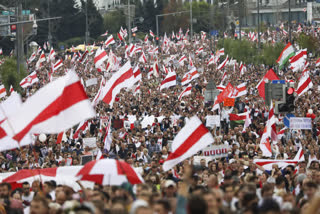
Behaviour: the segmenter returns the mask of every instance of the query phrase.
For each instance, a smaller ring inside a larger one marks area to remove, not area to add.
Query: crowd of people
[[[314,87],[295,99],[295,117],[312,117],[312,130],[294,130],[286,129],[277,142],[271,143],[272,155],[271,159],[289,160],[294,158],[301,147],[305,159],[294,165],[280,166],[273,164],[271,172],[256,164],[253,159],[264,159],[259,146],[266,122],[268,118],[269,107],[259,95],[256,86],[270,68],[264,65],[247,64],[245,73],[240,74],[239,63],[227,65],[221,72],[217,70],[218,64],[206,65],[213,52],[208,44],[210,38],[203,38],[197,34],[192,41],[184,40],[170,39],[168,52],[162,49],[161,42],[157,52],[150,51],[157,47],[153,40],[143,41],[139,44],[147,57],[147,63],[139,62],[140,52],[126,57],[126,46],[118,41],[106,49],[108,54],[111,50],[118,60],[118,69],[130,59],[132,67],[139,66],[142,76],[139,93],[135,93],[136,87],[121,90],[112,106],[100,101],[95,107],[97,117],[89,120],[82,130],[77,130],[77,126],[65,132],[61,143],[57,144],[57,135],[48,135],[41,142],[39,136],[35,136],[34,144],[17,149],[0,152],[1,173],[14,172],[24,169],[50,168],[83,164],[82,156],[92,155],[94,158],[101,151],[103,158],[122,159],[135,168],[144,178],[145,183],[136,185],[124,183],[120,186],[102,186],[96,183],[93,189],[84,188],[79,181],[82,190],[77,192],[67,185],[62,185],[53,180],[44,182],[35,179],[32,183],[25,182],[19,185],[6,183],[0,183],[0,213],[124,213],[137,214],[152,213],[163,214],[206,213],[210,214],[227,213],[319,213],[320,197],[319,187],[320,183],[320,152],[318,138],[320,128],[319,113],[319,70],[316,66],[316,58],[308,55],[309,71]],[[220,114],[220,126],[208,127],[214,138],[213,145],[228,145],[230,149],[225,157],[216,159],[203,156],[202,151],[190,158],[175,166],[173,170],[165,171],[161,168],[171,152],[171,145],[175,137],[194,114],[206,125],[207,116]],[[94,66],[94,54],[88,56],[84,63],[73,59],[73,53],[65,52],[56,55],[56,60],[63,59],[64,66],[52,74],[54,78],[64,75],[67,69],[74,68],[84,83],[89,79],[97,78],[97,84],[85,88],[88,97],[93,100],[99,89],[99,84],[103,78],[109,79],[116,70],[106,72],[97,70]],[[230,83],[235,86],[246,82],[247,94],[236,99],[234,107],[225,107],[222,102],[217,110],[212,111],[213,103],[205,100],[206,85],[211,81],[218,85],[226,85]],[[179,101],[178,97],[184,88],[181,84],[182,77],[191,68],[187,59],[183,66],[176,62],[183,55],[190,57],[200,76],[192,82],[192,93]],[[41,68],[36,70],[39,81],[22,92],[24,100],[50,81],[51,63],[43,62]],[[165,75],[163,66],[176,72],[177,76],[177,85],[160,91],[159,86]],[[234,125],[230,123],[229,114],[249,112],[252,124],[244,130],[243,125]],[[284,67],[284,70],[275,70],[280,79],[298,81],[302,71],[296,72]],[[160,69],[160,77],[147,75],[156,58]],[[277,115],[277,132],[285,127],[283,121],[284,115]],[[84,143],[84,138],[96,138],[96,146],[91,148]],[[111,139],[110,148],[105,145],[109,122],[111,129]],[[36,60],[28,64],[28,72],[35,72]],[[144,120],[152,116],[153,121],[145,125]],[[226,70],[227,78],[221,83],[222,77]],[[202,46],[204,52],[195,54]],[[220,56],[220,63],[224,60]]]

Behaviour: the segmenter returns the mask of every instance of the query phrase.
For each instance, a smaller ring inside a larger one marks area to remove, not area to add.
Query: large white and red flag
[[[120,92],[122,88],[129,88],[133,86],[134,80],[134,76],[130,61],[129,61],[124,65],[115,73],[112,76],[106,83],[102,90],[102,100],[106,103],[110,105],[112,108],[112,105],[115,99],[116,95]]]
[[[142,52],[140,58],[139,57],[139,62],[141,62],[145,64],[146,62],[147,64],[147,60],[145,55],[143,51]]]
[[[244,66],[246,65],[241,62],[239,67],[240,73],[240,75],[244,75],[244,74],[247,70],[246,66]]]
[[[153,74],[155,77],[159,77],[160,73],[159,70],[158,61],[156,60],[153,65]]]
[[[173,70],[172,72],[169,72],[165,78],[161,83],[160,88],[160,90],[162,90],[166,88],[169,88],[176,85],[176,74]]]
[[[310,77],[308,73],[306,72],[300,79],[296,92],[299,95],[297,96],[301,96],[304,93],[308,91],[309,89],[313,87],[313,84]]]
[[[178,98],[179,101],[181,101],[182,97],[190,95],[192,90],[192,86],[190,83],[180,94]]]
[[[316,67],[319,67],[320,65],[320,58],[318,59],[317,59],[316,63]]]
[[[296,54],[290,58],[289,59],[290,65],[290,69],[291,69],[295,72],[304,68],[305,63],[307,58],[307,49],[303,49],[299,51]]]
[[[44,53],[43,50],[36,64],[36,70],[39,70],[42,65],[43,62],[45,62],[46,58]]]
[[[104,62],[105,61],[108,59],[108,56],[104,49],[103,49],[100,47],[101,48],[97,49],[94,59],[95,67],[97,68],[101,67],[101,66]]]
[[[36,52],[33,52],[28,60],[28,65],[30,63],[36,59]]]
[[[41,133],[56,134],[68,129],[81,121],[95,116],[95,112],[91,105],[83,87],[77,75],[74,71],[69,71],[66,75],[48,84],[39,90],[32,96],[27,99],[16,112],[1,124],[1,128],[0,141],[7,136],[13,137],[13,139],[19,142],[30,133]]]
[[[294,159],[289,160],[279,159],[254,159],[254,163],[262,167],[266,170],[271,171],[273,167],[271,166],[275,165],[279,165],[278,166],[281,170],[289,165],[295,165],[299,163],[297,162],[304,161],[304,156],[303,152],[302,147],[300,147]]]
[[[199,76],[199,74],[196,68],[194,66],[191,70],[184,75],[181,81],[181,83],[183,86],[189,83],[196,78],[200,77]]]
[[[48,57],[48,61],[54,61],[56,54],[53,48],[51,46],[51,49]]]
[[[57,71],[59,68],[63,66],[63,60],[62,59],[58,59],[53,66],[53,72]]]
[[[179,63],[181,67],[182,66],[184,65],[184,61],[187,61],[187,57],[184,55],[179,59]]]
[[[6,96],[7,95],[6,90],[4,86],[5,85],[0,85],[0,98],[2,98]]]
[[[242,83],[239,85],[235,87],[234,88],[233,92],[231,97],[234,98],[235,98],[246,95],[247,93],[246,82]]]
[[[110,35],[105,42],[105,46],[106,48],[110,45],[115,43],[114,39],[112,35]]]
[[[277,135],[275,123],[275,119],[273,106],[272,103],[270,109],[269,113],[268,120],[264,129],[264,130],[263,134],[261,138],[260,144],[259,146],[263,154],[263,156],[270,157],[272,156],[272,153],[270,141],[269,137],[273,141],[277,141]]]
[[[225,60],[217,67],[217,70],[221,70],[222,69],[227,65],[229,59],[228,55]]]
[[[142,80],[142,76],[139,65],[138,65],[134,68],[133,72],[134,78],[134,84]]]
[[[154,33],[150,30],[149,31],[150,35],[153,37],[155,37]]]
[[[214,138],[208,130],[197,116],[193,116],[187,123],[180,131],[175,138],[172,144],[172,151],[166,160],[163,165],[163,170],[167,171],[169,170],[179,163],[195,154],[199,151],[206,147],[214,142]]]
[[[100,35],[100,36],[104,37],[102,36],[107,36],[108,34],[108,29],[105,33]]]
[[[35,71],[33,72],[22,80],[20,83],[20,85],[22,88],[26,88],[30,86],[39,81],[38,77],[37,79],[37,74]]]
[[[100,81],[100,86],[98,92],[94,98],[92,102],[92,105],[95,106],[97,105],[100,100],[102,100],[102,89],[105,85],[106,81],[102,75],[101,83]]]

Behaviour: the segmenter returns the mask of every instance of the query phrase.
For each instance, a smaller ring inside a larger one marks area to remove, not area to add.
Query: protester
[[[50,63],[44,60],[41,67],[36,68],[36,60],[28,63],[28,72],[36,71],[37,81],[24,89],[23,98],[25,100],[53,79],[64,75],[66,70],[73,68],[81,78],[87,94],[92,103],[98,93],[100,82],[105,82],[129,60],[134,69],[137,65],[143,78],[131,88],[123,89],[117,94],[111,106],[100,99],[94,104],[97,116],[76,126],[62,134],[61,140],[57,135],[46,135],[44,140],[36,134],[34,144],[1,152],[0,159],[2,173],[15,172],[22,169],[33,169],[80,165],[85,162],[85,157],[99,158],[122,159],[135,168],[144,178],[145,184],[132,185],[127,183],[120,186],[103,186],[95,185],[94,189],[88,189],[82,186],[82,191],[75,191],[66,185],[61,185],[54,181],[38,181],[18,183],[0,183],[0,213],[128,213],[133,214],[156,213],[160,214],[179,213],[282,213],[311,212],[319,206],[320,162],[320,153],[318,139],[320,124],[318,120],[319,112],[319,97],[318,84],[320,80],[316,59],[308,57],[310,76],[314,86],[300,95],[295,102],[295,116],[312,118],[312,130],[289,130],[281,131],[284,127],[284,114],[276,115],[276,128],[277,140],[270,144],[270,161],[279,160],[293,160],[302,147],[303,155],[293,165],[274,163],[269,169],[254,162],[265,157],[265,152],[260,146],[271,109],[260,95],[256,87],[270,68],[264,65],[259,66],[247,64],[244,71],[238,62],[233,62],[218,70],[223,60],[218,48],[214,46],[215,56],[221,56],[218,62],[207,65],[213,51],[208,45],[210,41],[202,35],[196,35],[194,41],[161,38],[162,45],[158,47],[152,41],[137,43],[136,48],[140,47],[147,59],[147,64],[140,61],[141,52],[131,54],[125,45],[119,41],[105,49],[110,57],[97,70],[94,61],[94,54],[89,53],[85,58],[83,53],[56,53],[56,60],[65,59],[62,66],[52,73]],[[201,151],[167,171],[163,171],[163,165],[173,151],[172,143],[177,135],[195,114],[208,128],[214,139],[213,146],[227,146],[229,150],[218,158],[207,156]],[[246,94],[236,97],[233,107],[224,106],[224,102],[206,101],[206,85],[212,81],[216,86],[227,87],[229,82],[234,88],[246,82]],[[192,88],[191,93],[184,95],[179,101],[179,96],[183,90],[184,75],[194,66],[200,75],[191,81]],[[176,84],[172,87],[159,90],[162,81],[166,75],[165,69],[176,72]],[[298,83],[301,73],[285,68],[276,72],[280,79],[293,80]],[[219,123],[212,126],[206,125],[210,116],[220,115]],[[247,115],[242,121],[234,119],[234,115],[242,114]],[[154,64],[156,58],[160,70],[157,74]],[[97,78],[95,84],[88,86],[88,81]],[[179,62],[183,55],[190,58]],[[261,37],[267,42],[267,33]],[[195,53],[203,47],[202,53]],[[308,33],[311,28],[303,28]],[[247,120],[251,119],[251,124],[247,125]]]

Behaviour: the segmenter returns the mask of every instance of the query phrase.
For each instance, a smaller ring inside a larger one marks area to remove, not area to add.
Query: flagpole
[[[86,24],[84,25],[86,25],[85,40],[86,46],[88,43],[88,38],[89,34],[88,29],[88,5],[87,7],[88,3],[88,0],[86,1],[85,10]]]

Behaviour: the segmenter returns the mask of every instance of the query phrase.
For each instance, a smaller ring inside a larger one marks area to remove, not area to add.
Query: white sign
[[[97,82],[97,78],[93,78],[86,81],[86,87],[93,86],[91,85],[96,85],[98,81]]]
[[[193,165],[200,165],[201,160],[204,159],[206,162],[206,166],[208,166],[208,162],[214,160],[214,158],[209,156],[194,156],[193,159]]]
[[[216,159],[219,158],[223,157],[227,157],[228,156],[228,152],[230,148],[230,146],[228,145],[224,145],[225,144],[221,145],[213,145],[202,150],[203,155],[206,156],[210,156]]]
[[[206,118],[206,127],[208,127],[213,128],[214,126],[219,127],[220,127],[220,116],[218,115],[208,115]]]
[[[95,148],[97,147],[96,142],[96,138],[94,137],[90,137],[92,138],[83,138],[83,143],[84,147],[88,146],[90,148]]]
[[[290,129],[310,129],[311,131],[312,127],[311,122],[311,118],[301,117],[290,117]]]

